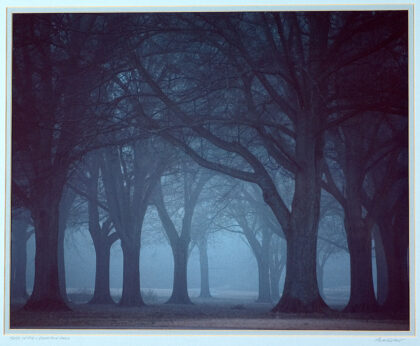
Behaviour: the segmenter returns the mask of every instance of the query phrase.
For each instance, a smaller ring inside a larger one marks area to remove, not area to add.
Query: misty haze
[[[13,13],[12,120],[12,176],[9,292],[10,302],[10,328],[223,329],[409,330],[410,301],[409,296],[408,85],[408,11],[351,11],[341,12],[127,13]]]

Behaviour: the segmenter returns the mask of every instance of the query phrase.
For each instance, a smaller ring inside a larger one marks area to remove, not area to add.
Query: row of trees
[[[142,224],[140,236],[147,245],[153,245],[161,241],[158,230],[163,228],[164,234],[173,252],[174,266],[173,293],[168,302],[186,304],[191,303],[187,288],[187,263],[192,250],[197,247],[199,255],[201,278],[201,288],[200,297],[210,298],[208,242],[213,233],[227,230],[244,235],[244,239],[250,246],[258,264],[259,282],[259,302],[271,302],[271,295],[278,298],[280,276],[284,267],[285,253],[281,239],[272,239],[273,232],[258,225],[254,217],[252,226],[248,225],[247,216],[236,206],[243,201],[234,195],[239,190],[236,182],[202,169],[184,157],[181,166],[177,160],[167,161],[165,173],[160,177],[148,202],[148,214]],[[118,229],[114,227],[110,215],[114,212],[120,212],[124,218],[124,210],[130,207],[129,193],[121,201],[126,203],[119,208],[115,202],[112,186],[123,182],[119,189],[129,189],[133,182],[133,176],[138,176],[142,169],[129,156],[130,150],[125,146],[125,155],[121,155],[121,170],[116,170],[113,175],[104,174],[106,157],[102,151],[91,152],[78,166],[67,183],[60,206],[59,229],[59,258],[58,262],[60,294],[67,302],[66,272],[64,266],[64,234],[66,230],[73,232],[80,229],[86,229],[89,233],[96,256],[96,267],[94,293],[90,303],[95,304],[114,304],[110,291],[110,256],[112,244],[121,239]],[[33,233],[30,216],[20,208],[16,208],[13,220],[13,236],[11,289],[13,301],[27,299],[26,268],[26,244]],[[251,203],[244,211],[251,216],[257,216],[258,212],[268,213],[260,196],[258,202],[248,193]],[[142,301],[134,303],[120,300],[120,305],[143,305]],[[138,285],[128,275],[130,279],[125,282],[126,287]],[[259,239],[262,232],[264,246],[259,250]],[[274,220],[268,227],[279,227]],[[126,173],[123,179],[119,173]],[[144,157],[143,162],[151,163]]]
[[[138,260],[143,219],[149,204],[157,208],[174,254],[175,266],[184,266],[188,245],[191,240],[191,219],[201,190],[210,176],[187,169],[180,155],[182,151],[200,166],[255,185],[276,222],[271,231],[285,238],[287,246],[286,275],[283,294],[273,311],[316,311],[326,308],[317,283],[317,248],[322,190],[331,195],[343,216],[351,265],[351,293],[347,311],[369,311],[377,308],[372,285],[371,245],[372,231],[378,229],[386,260],[380,270],[388,272],[388,291],[384,306],[390,309],[408,309],[408,81],[407,11],[301,12],[135,14],[15,14],[13,20],[13,169],[12,203],[29,209],[34,225],[36,240],[35,285],[26,309],[66,308],[59,286],[59,207],[65,185],[83,161],[89,161],[89,195],[97,195],[95,179],[100,173],[106,197],[106,207],[109,223],[98,223],[95,198],[88,210],[92,236],[111,242],[110,223],[121,241],[124,258],[124,271],[122,305],[142,304]],[[184,211],[181,225],[176,226],[168,213],[160,186],[171,159],[177,161],[179,179],[184,179]],[[235,203],[238,223],[248,235],[244,210],[251,201],[244,189],[244,200]],[[174,289],[174,299],[186,299],[184,287]],[[269,228],[272,218],[258,212],[256,216]],[[254,252],[266,253],[264,240]],[[97,163],[89,153],[100,151]]]
[[[275,229],[280,227],[272,214],[263,201],[262,196],[254,185],[240,184],[236,181],[201,169],[185,157],[180,166],[177,160],[170,161],[165,172],[157,183],[148,205],[148,215],[145,215],[141,235],[143,246],[153,246],[162,241],[159,230],[163,228],[164,235],[173,252],[174,262],[174,274],[173,293],[168,303],[191,304],[187,288],[187,266],[191,252],[197,247],[199,254],[201,281],[200,298],[210,298],[209,261],[207,253],[209,238],[216,249],[219,244],[213,236],[217,232],[226,231],[242,235],[245,241],[255,258],[257,266],[256,277],[258,281],[258,302],[270,303],[279,299],[280,278],[284,270],[286,253],[284,235],[280,237]],[[110,259],[111,247],[120,238],[111,221],[107,198],[107,188],[101,172],[105,159],[102,152],[91,152],[79,165],[68,182],[60,205],[59,254],[59,284],[62,296],[67,301],[66,272],[64,265],[64,246],[64,233],[71,237],[73,232],[83,229],[89,232],[96,257],[95,284],[91,304],[114,304],[110,291]],[[33,234],[30,216],[20,208],[14,209],[12,241],[12,268],[11,287],[12,301],[27,300],[26,267],[26,243]],[[319,264],[317,270],[319,284],[322,292],[323,267],[332,254],[346,248],[343,234],[337,233],[337,224],[321,225],[321,229],[328,231],[331,240],[320,236],[321,245],[318,249]],[[135,173],[134,161],[126,158],[121,166]],[[121,176],[114,174],[110,181],[114,183],[120,182]],[[128,185],[132,179],[123,179]],[[333,218],[336,211],[330,208]]]

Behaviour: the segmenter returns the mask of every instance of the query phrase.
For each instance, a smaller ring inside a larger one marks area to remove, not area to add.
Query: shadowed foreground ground
[[[124,308],[117,306],[107,306],[83,304],[71,304],[71,312],[60,312],[38,313],[24,311],[18,306],[12,306],[10,325],[11,329],[18,328],[27,329],[52,329],[56,328],[63,329],[73,328],[78,329],[225,329],[290,330],[343,330],[358,331],[367,330],[378,331],[389,330],[400,331],[409,330],[409,324],[407,320],[401,319],[394,319],[378,315],[363,315],[338,313],[324,314],[274,314],[270,312],[272,304],[260,304],[248,301],[217,299],[206,300],[202,299],[194,299],[194,305],[155,304],[139,308]]]

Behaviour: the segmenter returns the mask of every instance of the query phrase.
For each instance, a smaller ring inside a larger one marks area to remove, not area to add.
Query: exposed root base
[[[27,303],[23,306],[23,310],[30,311],[34,311],[38,312],[43,311],[49,312],[50,311],[71,311],[70,307],[61,299],[42,299],[38,300],[34,299],[29,299]]]
[[[308,304],[303,303],[301,300],[295,298],[289,297],[282,297],[279,302],[271,311],[274,313],[303,313],[326,312],[330,312],[331,310],[324,301],[320,297],[314,301]]]

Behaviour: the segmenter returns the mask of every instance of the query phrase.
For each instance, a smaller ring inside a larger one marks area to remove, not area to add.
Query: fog
[[[137,315],[150,312],[168,317],[188,310],[192,319],[212,311],[216,317],[256,317],[259,325],[276,314],[320,314],[341,318],[345,315],[387,317],[399,328],[406,328],[410,309],[409,251],[408,78],[408,11],[266,12],[154,13],[18,13],[13,16],[12,137],[11,250],[10,301],[14,324],[37,323],[36,313],[73,311],[78,316],[69,323],[81,323],[77,313],[105,314],[118,305],[121,316],[135,310]]]
[[[209,266],[211,287],[213,295],[224,296],[224,292],[229,295],[228,291],[232,290],[247,291],[251,295],[257,295],[258,281],[257,265],[248,247],[239,235],[227,234],[215,236],[213,243],[209,248]],[[68,291],[76,290],[93,292],[95,275],[95,256],[93,244],[87,231],[79,231],[66,237],[65,258],[67,287]],[[156,244],[143,247],[140,258],[141,278],[141,289],[162,289],[171,290],[173,281],[173,259],[171,253],[170,246],[166,244]],[[118,241],[111,247],[110,286],[112,291],[121,293],[122,281],[122,252]],[[191,253],[188,264],[188,288],[196,297],[200,287],[200,274],[198,250],[194,249]],[[28,266],[27,277],[29,290],[33,286],[34,263],[34,237],[28,241]]]
[[[251,301],[256,299],[258,295],[258,269],[256,260],[242,235],[234,234],[227,232],[219,232],[213,236],[208,248],[210,289],[213,297],[224,298],[234,298],[241,297]],[[94,248],[90,235],[86,229],[68,229],[65,241],[65,262],[67,293],[88,293],[82,300],[87,301],[93,294],[95,279],[95,255]],[[169,298],[173,282],[173,258],[170,247],[166,242],[162,229],[156,229],[157,243],[143,246],[140,257],[141,290],[146,291],[151,290],[165,298]],[[350,293],[350,268],[349,255],[344,251],[339,251],[328,259],[324,268],[324,297],[329,304],[343,306],[347,303]],[[113,244],[111,249],[110,268],[110,289],[113,297],[117,302],[121,295],[122,281],[123,259],[119,240]],[[188,289],[191,297],[198,297],[200,292],[200,270],[198,248],[193,248],[188,261]],[[28,257],[27,262],[27,277],[28,293],[32,291],[34,271],[35,243],[32,235],[27,244]],[[280,295],[284,284],[285,272],[283,272],[280,281]],[[373,266],[375,293],[376,291],[376,266]]]

